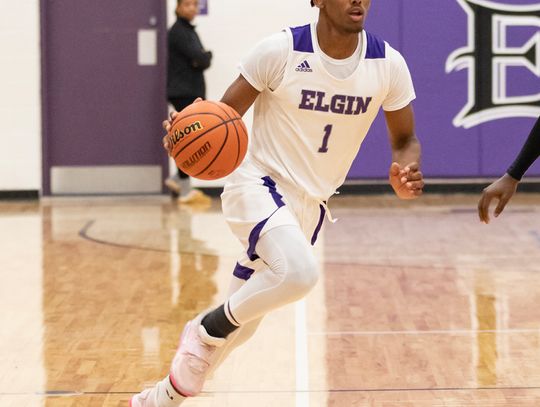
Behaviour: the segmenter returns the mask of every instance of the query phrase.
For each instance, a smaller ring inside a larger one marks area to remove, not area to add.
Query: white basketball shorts
[[[247,280],[257,267],[258,256],[255,249],[258,239],[270,229],[284,225],[295,225],[299,227],[308,241],[313,245],[316,241],[322,225],[326,212],[325,206],[320,202],[295,186],[285,182],[278,174],[270,174],[246,157],[240,167],[228,178],[221,196],[223,213],[232,231],[237,237],[245,248],[245,255],[237,264],[234,273],[237,277]]]

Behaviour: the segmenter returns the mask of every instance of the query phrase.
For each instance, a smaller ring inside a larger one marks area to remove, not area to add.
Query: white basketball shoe
[[[218,356],[216,350],[225,344],[226,339],[222,338],[216,338],[209,335],[206,330],[201,324],[201,320],[205,314],[199,314],[196,318],[186,324],[181,337],[178,349],[172,363],[169,376],[172,384],[180,394],[186,397],[193,397],[200,393],[202,389],[207,375],[212,369],[213,365],[217,362]]]
[[[140,393],[132,397],[129,404],[130,407],[158,407],[156,396],[157,392],[155,387],[150,389],[146,389]]]

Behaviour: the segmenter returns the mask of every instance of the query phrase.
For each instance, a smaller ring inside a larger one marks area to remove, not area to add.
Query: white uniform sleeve
[[[289,47],[287,34],[283,31],[275,34],[260,41],[240,63],[238,67],[243,77],[256,89],[260,92],[266,89],[274,90],[278,87],[282,80],[284,75],[288,52]]]
[[[390,65],[390,84],[388,94],[383,102],[382,106],[385,111],[395,111],[406,107],[410,102],[416,98],[415,92],[410,72],[408,68],[405,60],[401,54],[396,50],[392,48],[387,44],[386,47],[388,54]]]

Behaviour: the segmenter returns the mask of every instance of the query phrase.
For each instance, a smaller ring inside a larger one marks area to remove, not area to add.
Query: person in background
[[[518,185],[523,176],[528,169],[540,155],[540,116],[536,122],[530,134],[517,157],[503,176],[484,189],[481,197],[478,203],[478,214],[480,221],[488,224],[490,220],[489,215],[489,207],[492,200],[496,198],[498,203],[494,211],[494,216],[497,217],[502,213],[506,205],[515,193]]]
[[[168,60],[167,83],[167,99],[176,111],[180,111],[190,104],[198,97],[205,98],[206,89],[203,71],[210,67],[212,57],[212,53],[204,48],[192,22],[197,15],[199,6],[198,0],[178,0],[176,10],[177,20],[168,32]],[[177,173],[165,180],[165,184],[175,196],[179,196],[179,203],[198,203],[209,202],[209,198],[200,190],[192,188],[190,177],[178,168]]]

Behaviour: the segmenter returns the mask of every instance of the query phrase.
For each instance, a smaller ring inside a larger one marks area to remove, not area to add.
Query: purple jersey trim
[[[245,266],[243,266],[238,263],[237,262],[233,272],[233,275],[239,278],[244,280],[248,280],[254,272],[255,270]]]
[[[383,40],[376,36],[366,31],[367,45],[367,49],[365,57],[367,59],[385,59],[385,44]]]
[[[320,207],[320,214],[318,223],[315,229],[311,239],[311,245],[315,244],[322,226],[323,221],[326,213],[326,210],[323,205],[319,205]]]
[[[292,27],[291,30],[293,37],[293,50],[300,52],[307,52],[312,53],[314,52],[311,33],[311,28],[310,23],[306,25],[297,27]]]
[[[280,195],[277,191],[276,187],[276,183],[273,181],[271,177],[267,176],[261,178],[264,182],[263,185],[267,187],[273,198],[278,208],[284,206],[285,204],[282,199],[282,195]]]

